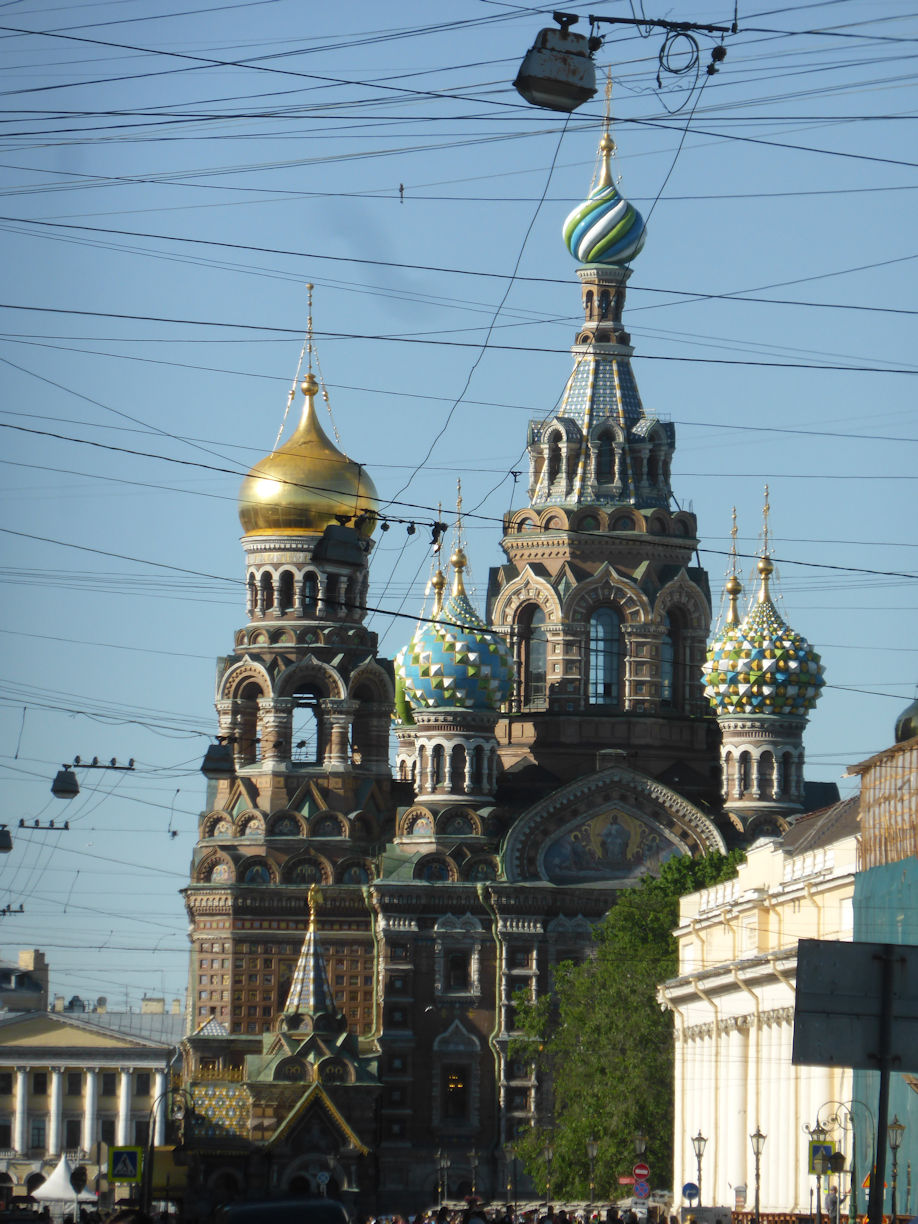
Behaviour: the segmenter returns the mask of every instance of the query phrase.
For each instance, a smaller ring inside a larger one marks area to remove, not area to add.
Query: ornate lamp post
[[[816,1146],[813,1153],[812,1164],[817,1178],[816,1189],[816,1218],[817,1224],[821,1224],[822,1209],[821,1204],[821,1198],[822,1176],[827,1170],[825,1153],[819,1149],[825,1143],[828,1131],[821,1124],[817,1117],[817,1124],[812,1128],[806,1128],[811,1140]]]
[[[552,1164],[554,1152],[553,1146],[550,1142],[546,1142],[543,1151],[543,1157],[545,1161],[546,1169],[546,1205],[550,1204],[551,1200],[551,1184]]]
[[[437,1154],[438,1181],[439,1195],[439,1205],[442,1207],[448,1198],[448,1174],[450,1162],[448,1155],[442,1149],[438,1149]]]
[[[476,1147],[469,1153],[469,1157],[471,1166],[472,1182],[472,1198],[477,1200],[477,1177],[479,1162],[479,1155]]]
[[[702,1135],[700,1128],[698,1132],[691,1140],[696,1158],[697,1166],[698,1206],[701,1207],[702,1165],[702,1159],[708,1139]]]
[[[589,1200],[591,1209],[593,1207],[595,1195],[595,1163],[598,1150],[598,1142],[591,1136],[586,1145],[586,1149],[589,1162]]]
[[[635,1133],[634,1141],[635,1154],[638,1159],[645,1157],[647,1146],[647,1136],[641,1132]]]
[[[898,1153],[906,1127],[895,1115],[894,1121],[888,1124],[888,1141],[892,1154],[891,1218],[892,1224],[896,1224],[897,1218],[897,1175]]]
[[[762,1132],[758,1123],[756,1130],[750,1137],[755,1161],[755,1189],[754,1212],[755,1224],[760,1224],[760,1165],[762,1153],[767,1136]]]

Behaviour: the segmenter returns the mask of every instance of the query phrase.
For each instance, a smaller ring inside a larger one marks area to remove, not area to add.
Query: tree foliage
[[[644,877],[640,886],[623,893],[598,928],[595,955],[578,966],[568,961],[557,966],[551,993],[534,1000],[517,995],[517,1025],[524,1035],[512,1044],[511,1056],[535,1063],[542,1125],[517,1137],[513,1146],[541,1195],[550,1183],[555,1198],[586,1199],[589,1195],[588,1139],[596,1139],[595,1196],[599,1201],[622,1196],[618,1175],[629,1174],[635,1161],[635,1135],[646,1135],[652,1185],[670,1189],[672,1174],[673,1076],[672,1016],[657,1003],[656,988],[678,971],[675,936],[681,895],[733,878],[743,855],[736,850],[727,856],[674,857],[665,862],[657,878]],[[552,1146],[550,1169],[546,1160],[546,1143]]]

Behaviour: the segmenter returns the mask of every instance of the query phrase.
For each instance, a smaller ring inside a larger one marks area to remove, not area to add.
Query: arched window
[[[589,659],[589,703],[596,705],[618,705],[620,698],[622,652],[621,641],[621,621],[614,609],[607,606],[598,608],[590,620]]]
[[[485,757],[485,751],[483,746],[479,744],[475,746],[472,756],[472,792],[479,792],[485,789],[484,769]]]
[[[444,747],[440,744],[434,744],[432,752],[431,787],[435,789],[441,786],[444,780]]]
[[[280,574],[279,587],[279,609],[282,614],[292,610],[294,606],[294,578],[292,572],[285,570]]]
[[[751,756],[748,751],[743,751],[739,757],[738,797],[742,798],[747,796],[751,789],[752,775],[752,769]]]
[[[452,794],[461,794],[465,792],[466,757],[466,750],[463,745],[459,744],[453,747],[450,758],[450,778],[449,789]]]
[[[592,318],[594,297],[592,290],[588,290],[585,296],[585,316],[588,320]]]
[[[546,704],[547,662],[547,646],[545,630],[546,620],[545,613],[540,606],[533,604],[525,608],[518,622],[520,630],[522,690],[522,703],[525,708],[544,708]]]
[[[603,482],[610,482],[614,476],[614,451],[612,439],[607,432],[600,437],[597,458],[597,478]]]
[[[262,611],[266,613],[274,606],[274,588],[272,574],[265,572],[261,578],[261,597]]]
[[[609,291],[605,289],[601,291],[599,299],[599,315],[600,319],[604,319],[608,318],[610,309],[611,299]]]
[[[292,761],[299,764],[321,764],[324,760],[327,735],[321,701],[327,694],[319,689],[315,684],[305,684],[299,686],[293,695]]]
[[[558,434],[553,434],[548,441],[548,483],[550,489],[554,484],[561,471],[561,449]]]
[[[683,618],[678,611],[672,610],[669,615],[664,615],[663,622],[665,633],[660,646],[660,692],[662,705],[677,710],[685,709],[686,687],[686,678],[685,639],[683,629]]]

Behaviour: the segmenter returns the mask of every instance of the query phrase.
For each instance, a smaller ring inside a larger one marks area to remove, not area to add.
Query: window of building
[[[116,1123],[114,1118],[101,1118],[99,1126],[99,1136],[101,1141],[110,1146],[115,1144],[116,1140]]]
[[[607,606],[596,610],[590,619],[589,662],[589,703],[596,705],[617,705],[620,698],[620,676],[622,656],[621,641],[621,621],[614,609]]]
[[[147,1117],[142,1119],[135,1119],[134,1124],[134,1144],[145,1147],[148,1144],[150,1136],[150,1121]]]
[[[35,1149],[44,1149],[46,1145],[46,1122],[44,1118],[33,1118],[30,1122],[29,1134],[30,1136],[30,1148]]]
[[[148,1096],[150,1093],[150,1073],[146,1072],[138,1072],[135,1078],[135,1093],[139,1096]]]
[[[116,1072],[102,1072],[101,1096],[108,1097],[116,1095]]]
[[[0,1119],[0,1150],[12,1150],[12,1140],[11,1121],[8,1119]]]
[[[470,954],[464,951],[450,953],[447,958],[447,987],[448,991],[467,992],[470,988]]]
[[[12,1072],[4,1071],[0,1073],[0,1095],[11,1095],[13,1090],[13,1079]]]
[[[523,687],[522,698],[524,706],[543,708],[546,701],[547,647],[545,629],[546,617],[542,608],[535,604],[530,604],[523,610],[518,622],[522,669]]]
[[[47,1073],[43,1072],[34,1072],[32,1078],[32,1091],[34,1095],[45,1095],[47,1092]]]
[[[66,1082],[66,1095],[78,1097],[82,1095],[82,1072],[68,1072]]]
[[[66,1150],[72,1151],[80,1149],[82,1145],[82,1124],[80,1118],[69,1118],[64,1120],[64,1145]]]
[[[518,969],[529,968],[531,963],[531,956],[528,949],[518,948],[513,948],[510,954],[510,962],[511,968]]]
[[[453,1065],[446,1065],[442,1071],[442,1083],[443,1115],[445,1119],[457,1121],[467,1119],[469,1099],[468,1094],[468,1070],[465,1066]]]

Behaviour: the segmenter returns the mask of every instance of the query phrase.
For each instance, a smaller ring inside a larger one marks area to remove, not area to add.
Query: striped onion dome
[[[563,225],[563,237],[569,251],[581,264],[625,265],[638,255],[644,245],[646,229],[642,215],[618,193],[613,181],[610,158],[615,145],[608,133],[604,133],[600,142],[602,164],[598,183],[587,199],[569,214]]]
[[[705,682],[705,695],[717,715],[761,714],[806,717],[816,704],[824,684],[824,669],[819,655],[803,637],[788,626],[774,606],[769,591],[769,581],[774,568],[769,556],[762,556],[757,564],[762,586],[756,604],[740,623],[736,614],[736,597],[742,588],[735,575],[728,581],[727,590],[731,600],[730,609],[722,633],[709,647],[702,670]]]

